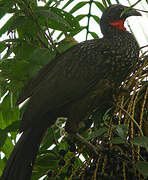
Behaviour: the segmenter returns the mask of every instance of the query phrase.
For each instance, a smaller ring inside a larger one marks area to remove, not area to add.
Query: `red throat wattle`
[[[126,28],[124,26],[124,20],[115,20],[117,21],[112,21],[111,20],[110,25],[116,28],[117,29],[124,31],[126,31]]]

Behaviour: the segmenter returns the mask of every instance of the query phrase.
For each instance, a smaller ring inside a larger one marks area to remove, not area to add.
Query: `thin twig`
[[[126,110],[121,107],[122,106],[116,105],[125,113],[126,113],[135,124],[139,130],[142,136],[144,136],[143,132],[139,125],[135,120]]]

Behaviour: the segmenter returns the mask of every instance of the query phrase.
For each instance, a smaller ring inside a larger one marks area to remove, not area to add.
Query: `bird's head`
[[[131,16],[141,16],[141,14],[139,12],[132,8],[126,9],[129,7],[118,4],[114,4],[116,5],[112,5],[105,9],[105,11],[104,11],[102,16],[100,20],[100,24],[101,30],[103,34],[104,35],[105,35],[113,31],[119,29],[117,30],[126,31],[125,26],[124,28],[124,23],[126,19],[127,18]]]

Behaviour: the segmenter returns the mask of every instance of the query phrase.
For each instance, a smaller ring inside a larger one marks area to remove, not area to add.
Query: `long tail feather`
[[[46,129],[41,128],[43,129],[30,129],[24,132],[15,146],[7,162],[6,166],[0,179],[1,180],[30,180],[35,159],[43,136],[46,130]]]

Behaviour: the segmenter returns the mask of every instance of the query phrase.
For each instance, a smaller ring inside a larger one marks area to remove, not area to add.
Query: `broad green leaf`
[[[41,147],[40,151],[41,149],[41,151],[45,150],[50,147],[50,146],[54,144],[54,139],[53,135],[52,130],[51,128],[48,128],[46,135],[46,136],[43,141]],[[60,133],[60,129],[56,127],[53,127],[54,137],[55,135],[56,139],[59,139],[61,137]]]
[[[13,52],[15,53],[15,59],[24,60],[29,60],[29,59],[33,52],[37,47],[34,46],[36,45],[31,44],[26,41],[22,41],[20,42],[16,42],[13,48]]]
[[[45,18],[46,19],[48,19],[48,24],[50,28],[63,31],[68,31],[72,29],[70,25],[61,17],[57,15],[57,14],[53,12],[49,9],[50,10],[43,9],[40,9],[36,10],[36,13],[41,16]]]
[[[94,1],[95,5],[103,12],[105,8],[100,2],[96,1]]]
[[[71,14],[73,14],[73,13],[81,8],[87,4],[89,3],[87,1],[83,1],[81,2],[80,2],[73,7],[70,11]]]
[[[140,136],[136,137],[133,141],[132,139],[131,142],[132,144],[146,148],[148,148],[148,137],[144,136]]]
[[[7,138],[7,134],[4,130],[0,129],[0,150],[1,148],[5,142],[6,138]]]
[[[136,166],[137,168],[142,175],[146,178],[148,177],[148,162],[142,161],[138,162],[137,161]]]
[[[59,159],[59,157],[57,157],[57,155],[53,153],[49,152],[48,154],[42,155],[37,158],[36,165],[42,167],[50,167],[54,169],[54,168],[57,164]]]
[[[3,121],[3,127],[0,128],[4,128],[3,129],[12,124],[12,122],[14,122],[19,119],[19,111],[18,107],[15,107],[15,100],[12,100],[11,95],[10,97],[10,93],[8,93],[5,97],[0,105],[0,112],[2,113],[2,117],[4,117],[0,120]]]
[[[17,30],[19,37],[20,38],[24,39],[25,38],[35,38],[38,34],[40,30],[38,23],[30,17],[26,17],[26,15],[24,18],[20,16],[20,19],[18,16],[18,20],[16,23],[14,20],[14,26],[17,26]]]
[[[0,177],[1,175],[3,170],[5,166],[4,160],[0,159]]]
[[[118,136],[119,136],[124,139],[126,139],[128,130],[128,127],[125,125],[117,125],[116,130],[118,134]]]
[[[5,131],[8,132],[13,132],[14,130],[14,132],[18,130],[20,125],[20,121],[16,121],[14,122],[5,128]]]
[[[50,60],[54,58],[56,54],[54,53],[56,52],[50,51],[48,50],[50,49],[40,48],[36,48],[33,52],[29,59],[31,62],[32,63],[36,64],[34,65],[38,65],[42,66],[48,63]]]
[[[114,138],[109,142],[112,144],[121,144],[126,143],[126,140],[120,137],[116,137]]]
[[[9,12],[7,11],[11,10],[9,9],[13,7],[14,3],[14,1],[10,0],[1,0],[0,3],[0,19],[7,13]]]
[[[71,31],[69,35],[71,37],[73,37],[80,32],[86,28],[85,25],[83,28],[81,25],[80,29],[79,29],[76,31]],[[58,35],[57,40],[59,40],[61,38],[64,33],[62,32]]]
[[[53,29],[64,31],[65,31],[65,32],[78,30],[80,27],[79,23],[78,22],[75,17],[65,11],[54,7],[50,8],[38,7],[35,12],[39,15],[43,17],[48,20],[48,26]],[[45,22],[46,24],[47,22],[41,21],[41,23],[43,26]]]
[[[80,29],[80,26],[78,22],[74,16],[69,13],[66,12],[66,11],[56,8],[52,8],[51,11],[55,13],[62,18],[71,26],[72,30],[76,31]]]
[[[99,137],[104,134],[107,130],[107,128],[101,128],[91,134],[90,135],[88,138],[88,140],[93,139],[97,137]]]
[[[9,157],[11,152],[12,152],[14,146],[10,137],[8,135],[5,142],[5,143],[1,149],[5,154],[5,155],[8,160],[8,156]]]
[[[23,25],[24,24],[26,19],[25,16],[14,16],[13,21],[11,25],[8,30],[10,31],[14,30],[19,27]]]
[[[4,129],[6,127],[5,120],[4,122],[2,111],[0,111],[0,129]]]
[[[4,61],[0,64],[0,68],[2,69],[1,75],[4,77],[9,79],[12,80],[7,86],[7,87],[11,87],[11,84],[15,83],[15,81],[22,80],[26,80],[27,77],[26,77],[29,73],[29,69],[28,69],[30,66],[29,62],[22,60],[23,61],[16,59],[4,59]]]

